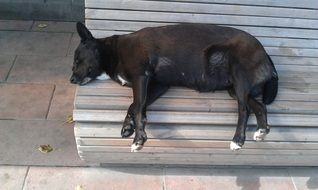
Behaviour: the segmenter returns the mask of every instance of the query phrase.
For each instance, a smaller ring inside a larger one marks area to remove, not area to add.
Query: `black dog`
[[[77,23],[77,30],[81,38],[81,42],[75,52],[73,74],[70,81],[75,84],[83,85],[100,76],[109,77],[120,84],[131,86],[133,91],[133,102],[128,110],[121,133],[122,137],[130,137],[135,131],[135,136],[132,147],[132,151],[140,150],[147,139],[145,131],[146,117],[146,108],[164,93],[172,86],[184,86],[203,92],[208,92],[218,90],[228,90],[231,96],[235,96],[238,102],[238,110],[239,114],[236,132],[230,146],[232,150],[240,149],[245,142],[245,132],[250,109],[256,114],[258,128],[254,135],[256,141],[263,140],[269,130],[267,123],[267,113],[265,104],[270,104],[276,97],[278,85],[278,78],[276,70],[271,60],[258,40],[249,34],[237,29],[213,25],[197,24],[183,24],[149,28],[145,28],[139,31],[125,35],[115,35],[107,38],[95,39],[83,23]],[[263,103],[258,102],[255,97],[263,95]]]

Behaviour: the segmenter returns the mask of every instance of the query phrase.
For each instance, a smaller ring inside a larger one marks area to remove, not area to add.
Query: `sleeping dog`
[[[77,30],[81,41],[75,52],[73,70],[73,74],[70,81],[75,84],[84,85],[97,78],[102,79],[110,78],[120,84],[132,87],[133,95],[133,101],[128,110],[121,132],[123,138],[131,136],[135,131],[135,136],[131,148],[132,152],[140,150],[148,138],[145,131],[146,119],[146,108],[168,90],[170,86],[183,86],[202,92],[212,92],[216,90],[227,90],[231,96],[237,99],[239,116],[236,131],[230,146],[233,151],[241,148],[245,141],[245,132],[250,109],[255,113],[258,127],[254,135],[254,140],[260,141],[270,132],[267,123],[267,113],[265,104],[269,104],[275,99],[278,88],[278,76],[272,61],[259,41],[251,35],[243,31],[234,28],[203,24],[183,24],[145,28],[133,33],[125,35],[115,35],[110,37],[98,39],[94,38],[89,30],[81,23],[77,23]],[[262,103],[255,99],[258,96],[262,96]]]

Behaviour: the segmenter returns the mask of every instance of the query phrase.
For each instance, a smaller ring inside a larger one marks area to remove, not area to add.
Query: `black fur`
[[[265,105],[254,99],[258,96],[263,94],[263,102],[268,105],[275,99],[278,87],[277,83],[278,79],[276,70],[271,60],[258,40],[249,34],[237,29],[213,25],[197,24],[185,24],[148,28],[129,34],[99,39],[95,39],[83,24],[77,23],[77,29],[81,38],[81,42],[75,53],[74,60],[73,74],[71,78],[72,83],[83,85],[95,78],[104,71],[115,81],[121,84],[121,79],[128,80],[127,84],[132,87],[134,99],[127,113],[121,134],[125,138],[135,133],[134,145],[143,145],[147,138],[144,128],[146,123],[146,107],[167,91],[170,86],[184,86],[203,92],[208,92],[218,90],[228,90],[231,95],[237,97],[239,115],[237,129],[233,140],[237,145],[242,146],[245,140],[245,132],[248,116],[248,109],[254,111],[256,115],[259,129],[268,130]]]
[[[265,83],[263,91],[263,103],[267,105],[272,103],[275,99],[277,95],[278,89],[278,75],[271,58],[268,56],[269,59],[271,63],[274,70],[273,69],[273,73],[272,78]]]

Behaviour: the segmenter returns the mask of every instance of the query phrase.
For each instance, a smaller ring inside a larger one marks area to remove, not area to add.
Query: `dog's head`
[[[70,82],[74,84],[84,85],[91,81],[91,80],[95,79],[103,74],[103,70],[101,66],[101,57],[99,49],[100,49],[98,41],[92,36],[91,32],[87,29],[85,25],[79,22],[77,24],[77,31],[81,39],[81,41],[75,52],[74,56],[74,60],[73,67],[72,69],[73,73],[70,79]]]

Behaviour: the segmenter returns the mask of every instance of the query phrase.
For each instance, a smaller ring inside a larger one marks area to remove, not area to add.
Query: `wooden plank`
[[[128,97],[132,98],[132,92],[130,88],[120,86],[120,85],[112,81],[104,81],[100,82],[98,81],[94,81],[89,84],[77,88],[76,96],[79,98],[82,96],[86,96],[111,97],[113,96]],[[309,88],[305,83],[301,85],[294,85],[294,87],[288,88],[280,85],[279,91],[277,97],[275,101],[299,101],[314,102],[318,101],[318,89]],[[219,99],[224,100],[233,100],[233,98],[229,96],[226,91],[218,91],[211,93],[199,93],[193,90],[185,88],[179,87],[171,87],[161,98],[178,98],[201,99],[208,99],[215,100]]]
[[[265,46],[274,47],[280,47],[307,48],[318,48],[318,40],[312,39],[292,39],[284,37],[258,37],[256,36],[261,43]],[[130,24],[125,25],[125,23],[115,23],[118,24],[112,27],[107,22],[107,28],[102,27],[103,25],[98,24],[100,23],[104,23],[99,20],[98,21],[94,20],[87,20],[86,24],[88,28],[93,29],[104,30],[102,29],[111,30],[119,30],[121,27],[128,31],[130,26],[135,27],[137,26],[128,22]],[[135,29],[137,30],[147,26],[146,24],[142,24],[145,26]],[[159,23],[158,26],[160,26]],[[110,22],[112,21],[107,21]]]
[[[145,146],[154,147],[165,147],[188,148],[229,148],[230,144],[230,140],[226,141],[214,140],[195,140],[189,139],[183,140],[161,139],[148,139]],[[278,149],[293,150],[297,149],[308,150],[318,150],[318,142],[278,142],[266,141],[260,142],[250,141],[246,141],[243,148],[246,149]],[[132,139],[110,138],[86,138],[84,137],[80,138],[76,138],[77,145],[84,146],[117,146],[130,147],[132,143]]]
[[[146,128],[148,138],[167,139],[198,139],[207,140],[211,139],[218,140],[230,140],[233,138],[236,128],[235,124],[231,126],[209,125],[181,125],[171,124],[167,125],[163,124],[149,124]],[[304,128],[306,127],[291,127],[285,126],[281,127],[271,126],[271,130],[269,135],[266,138],[267,141],[285,141],[294,142],[294,141],[311,142],[318,141],[318,128],[314,127]],[[110,138],[120,138],[120,132],[122,127],[122,123],[81,123],[77,122],[75,125],[74,132],[76,137],[87,137]],[[253,140],[253,136],[257,126],[248,126],[246,133],[246,140]]]
[[[233,113],[199,112],[182,112],[160,111],[148,111],[147,113],[148,123],[163,123],[186,124],[202,124],[231,125],[235,125],[237,122],[237,113]],[[126,111],[112,110],[81,110],[75,109],[73,112],[74,121],[87,122],[118,122],[122,123],[126,115]],[[268,124],[278,126],[314,126],[318,123],[318,119],[317,115],[293,114],[268,114]],[[256,119],[252,114],[248,123],[251,125],[256,125]]]
[[[186,154],[181,156],[180,154],[167,154],[135,153],[88,153],[84,155],[80,154],[82,159],[85,159],[86,161],[90,161],[102,163],[135,164],[152,164],[159,165],[157,164],[174,165],[174,166],[181,165],[239,165],[250,166],[254,165],[267,166],[317,166],[317,155],[299,155],[295,156],[291,155],[249,155],[228,155],[206,154]]]
[[[318,56],[318,50],[316,49],[310,48],[306,48],[286,47],[265,47],[266,50],[270,56],[293,56],[291,57],[297,56],[302,57],[317,58]],[[113,35],[121,35],[129,33],[130,32],[114,31],[109,31],[95,30],[91,30],[92,34],[97,38],[101,38]],[[315,42],[312,43],[316,43],[316,40]]]
[[[139,30],[146,27],[153,27],[166,25],[177,24],[177,22],[159,22],[137,21],[115,20],[109,20],[105,19],[99,20],[86,19],[85,23],[86,23],[87,27],[92,30],[94,34],[100,36],[98,37],[103,37],[112,35],[115,33],[107,33],[107,31],[115,31],[119,34],[125,34],[130,32]],[[284,28],[276,27],[278,28],[259,26],[255,27],[251,26],[239,26],[219,24],[222,26],[228,26],[240,29],[249,33],[255,36],[262,37],[270,37],[291,38],[314,39],[318,39],[318,35],[317,30],[307,29],[294,29]]]
[[[106,2],[103,0],[85,0],[85,7],[90,9],[94,8],[101,9],[109,9],[132,10],[144,11],[175,12],[179,12],[213,14],[219,14],[242,15],[261,16],[280,17],[295,18],[299,18],[318,19],[318,10],[308,9],[287,8],[275,7],[264,7],[249,5],[241,5],[221,4],[209,3],[211,4],[204,3],[182,2],[151,1],[127,1],[109,0]]]
[[[155,153],[153,154],[161,153],[168,154],[170,153],[175,154],[179,154],[179,156],[189,155],[200,154],[207,154],[230,155],[267,155],[265,156],[272,155],[283,155],[281,156],[287,155],[291,156],[308,155],[314,155],[318,156],[318,150],[288,150],[272,149],[274,150],[269,149],[265,150],[261,149],[242,149],[238,151],[233,151],[228,148],[226,149],[204,148],[178,148],[172,147],[174,148],[166,147],[144,147],[139,153]],[[94,152],[107,153],[121,153],[126,154],[131,152],[130,147],[123,147],[101,146],[77,146],[78,150],[82,155],[89,154]]]
[[[234,100],[223,100],[219,99],[215,100],[207,99],[200,99],[199,97],[195,99],[185,98],[166,98],[162,97],[164,98],[160,98],[147,108],[147,110],[154,111],[180,111],[203,112],[237,112],[237,101],[233,99]],[[77,96],[75,103],[75,109],[87,109],[110,110],[127,110],[132,102],[133,101],[131,97],[113,97],[105,96],[107,97],[95,96]],[[318,101],[314,102],[296,101],[274,101],[271,105],[267,107],[268,113],[276,113],[299,114],[318,114]]]
[[[312,58],[296,57],[278,56],[273,56],[272,54],[271,58],[273,61],[275,65],[275,66],[280,65],[286,65],[288,67],[292,67],[296,65],[302,66],[306,68],[310,66],[317,66],[318,64],[318,59],[316,58]]]
[[[318,2],[315,0],[301,0],[303,1],[295,0],[286,0],[282,1],[272,0],[256,0],[258,1],[252,0],[239,0],[241,1],[233,0],[194,0],[196,1],[190,0],[166,0],[164,1],[171,2],[177,1],[180,2],[187,2],[206,3],[216,3],[225,4],[244,5],[253,5],[271,7],[283,7],[300,8],[317,9],[318,7]],[[147,1],[153,1],[151,0],[144,0]]]
[[[266,52],[270,55],[288,56],[308,57],[318,57],[318,50],[316,49],[307,49],[303,48],[303,49],[298,48],[294,48],[276,47],[265,47]]]
[[[155,22],[171,22],[186,23],[190,22],[199,23],[227,24],[230,25],[253,26],[259,26],[259,25],[271,27],[296,28],[314,29],[318,29],[318,20],[310,19],[298,19],[267,17],[247,16],[225,15],[215,15],[192,13],[176,13],[160,12],[160,14],[154,12],[132,11],[121,10],[91,9],[85,9],[85,19],[104,19],[106,18],[112,20],[150,21]]]

